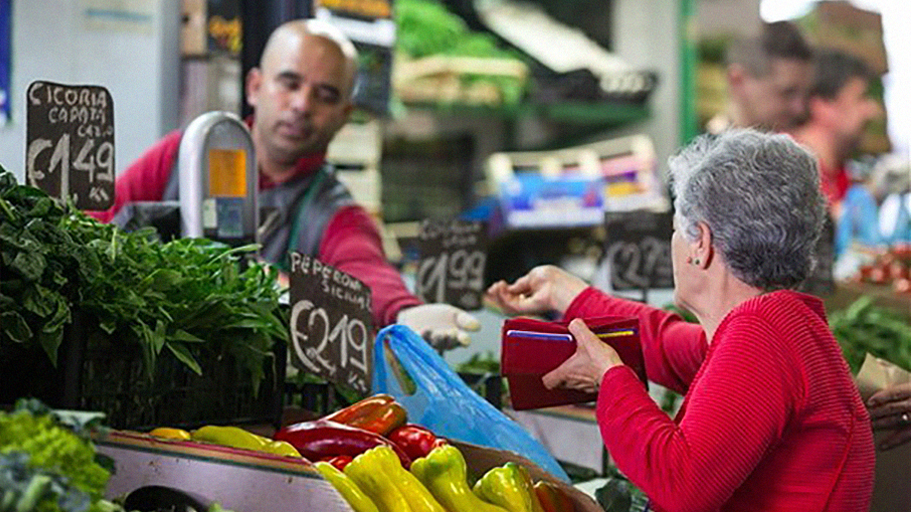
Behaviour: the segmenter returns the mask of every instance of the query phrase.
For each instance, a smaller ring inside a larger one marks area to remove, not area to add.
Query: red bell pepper
[[[446,442],[444,439],[438,438],[428,429],[422,426],[414,424],[408,424],[399,427],[388,434],[388,439],[398,446],[413,460],[427,455],[432,449],[441,444]]]
[[[411,459],[397,446],[387,439],[375,433],[362,429],[326,420],[319,420],[289,425],[279,430],[273,438],[286,441],[296,448],[302,456],[312,461],[317,461],[325,457],[340,455],[356,456],[371,448],[382,445],[389,446],[395,451],[405,468],[410,467]]]
[[[340,471],[344,470],[344,467],[353,460],[353,457],[348,455],[336,455],[338,456],[325,457],[321,459],[322,462],[326,462],[330,464]]]
[[[366,398],[340,410],[323,417],[324,420],[346,424],[358,417],[366,415],[371,413],[383,406],[394,402],[394,398],[386,394],[378,394]]]
[[[323,419],[340,423],[370,431],[382,435],[386,435],[394,429],[404,424],[407,420],[407,412],[401,405],[394,401],[393,397],[383,394],[378,394],[360,401],[348,407],[324,417]]]
[[[533,487],[545,512],[575,512],[575,506],[571,498],[562,490],[553,484],[542,480],[534,484]]]

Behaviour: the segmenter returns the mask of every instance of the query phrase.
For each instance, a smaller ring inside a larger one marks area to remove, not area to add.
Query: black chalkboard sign
[[[27,96],[26,175],[28,184],[42,189],[52,196],[63,199],[72,197],[77,208],[87,210],[105,210],[113,204],[115,167],[113,101],[110,92],[102,86],[74,86],[36,80],[29,85]]]
[[[426,220],[421,223],[418,240],[420,256],[416,279],[416,294],[425,302],[450,304],[466,310],[475,310],[481,308],[481,299],[484,288],[484,272],[486,261],[487,232],[485,223],[478,221],[465,221],[461,220],[441,221]]]
[[[658,213],[641,211],[631,212],[608,212],[605,217],[606,229],[606,258],[610,268],[612,289],[617,290],[646,290],[652,288],[673,288],[673,276],[670,243],[673,227],[672,213]]]
[[[829,295],[835,292],[834,269],[835,252],[834,247],[835,230],[834,221],[827,215],[821,234],[815,250],[815,257],[816,265],[808,278],[799,288],[800,290],[813,295]]]
[[[290,324],[292,364],[303,370],[323,377],[332,382],[348,386],[361,393],[368,393],[371,387],[373,366],[372,343],[373,338],[370,289],[361,281],[310,256],[292,252],[290,280],[291,312]]]

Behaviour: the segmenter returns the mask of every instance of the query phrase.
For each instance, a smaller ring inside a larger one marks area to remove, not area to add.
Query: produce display
[[[36,400],[20,400],[11,413],[0,412],[0,512],[127,512],[123,504],[130,503],[127,499],[111,501],[104,498],[106,487],[115,468],[110,460],[98,454],[89,436],[90,432],[99,427],[96,417],[84,422],[74,418],[60,416]],[[212,503],[207,512],[229,512],[216,503]]]
[[[465,57],[497,59],[503,59],[520,62],[519,53],[500,48],[492,34],[471,31],[460,17],[452,13],[440,2],[432,0],[401,0],[396,3],[394,14],[397,28],[396,49],[401,59],[419,59],[432,56]],[[524,95],[526,80],[524,76],[511,76],[492,69],[487,73],[466,71],[459,77],[464,84],[473,85],[477,84],[488,85],[497,90],[502,104],[511,105],[519,103]]]
[[[140,345],[148,376],[164,351],[197,373],[203,372],[194,356],[206,344],[216,344],[226,352],[237,355],[239,364],[245,365],[257,382],[262,376],[262,365],[276,339],[287,339],[287,329],[278,309],[278,292],[275,287],[276,273],[262,264],[248,260],[243,269],[237,256],[255,247],[232,248],[199,239],[181,239],[162,244],[150,229],[127,233],[111,225],[101,224],[69,206],[63,206],[40,190],[17,184],[12,174],[0,168],[0,293],[0,347],[7,342],[41,347],[55,364],[64,332],[76,313],[82,314],[102,332],[119,343]]]
[[[167,440],[208,443],[282,456],[301,457],[313,461],[316,469],[357,512],[573,512],[574,504],[561,488],[546,481],[534,482],[526,468],[512,461],[491,469],[474,482],[470,482],[465,459],[459,449],[420,425],[407,423],[407,413],[390,395],[379,394],[364,399],[350,406],[316,420],[289,425],[277,431],[271,440],[232,426],[205,426],[189,433],[164,426],[153,430],[149,434]],[[276,443],[288,446],[276,451]]]
[[[911,372],[911,325],[896,313],[888,309],[876,306],[871,297],[861,297],[846,309],[833,312],[830,316],[830,327],[839,343],[851,370],[855,374],[859,371],[867,353],[888,361],[906,370]]]
[[[893,246],[883,253],[877,256],[872,263],[861,266],[856,277],[858,281],[881,285],[889,285],[896,293],[905,294],[911,294],[911,244],[902,244]]]
[[[181,421],[202,423],[223,418],[268,416],[269,397],[258,393],[266,374],[277,374],[273,354],[278,341],[287,340],[287,312],[280,310],[275,270],[251,258],[255,246],[233,248],[202,239],[180,239],[163,244],[151,228],[130,232],[101,223],[31,187],[17,184],[12,174],[0,168],[0,373],[10,380],[0,390],[0,403],[10,403],[20,396],[36,396],[55,406],[107,412],[109,425],[121,428]],[[80,356],[72,361],[59,355],[66,339]],[[59,403],[64,385],[77,394],[76,403]],[[207,396],[193,395],[204,387]],[[229,400],[239,411],[229,410]]]
[[[61,423],[49,410],[22,403],[13,413],[0,413],[0,511],[62,511],[89,510],[93,511],[116,510],[114,505],[103,500],[104,490],[111,472],[96,461],[94,447],[85,435],[81,436]]]

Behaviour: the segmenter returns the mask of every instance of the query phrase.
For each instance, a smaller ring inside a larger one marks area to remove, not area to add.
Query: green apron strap
[[[324,168],[320,168],[305,192],[303,197],[298,204],[293,225],[288,240],[286,253],[279,266],[280,269],[286,272],[290,272],[290,254],[296,247],[300,234],[305,216],[304,214],[306,210],[312,202],[315,194],[327,177],[327,173]]]

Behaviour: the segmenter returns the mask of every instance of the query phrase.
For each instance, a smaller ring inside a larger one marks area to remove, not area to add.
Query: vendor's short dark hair
[[[742,39],[734,42],[729,46],[726,56],[726,61],[728,65],[736,63],[742,65],[753,75],[759,77],[770,72],[772,59],[783,59],[810,62],[813,57],[813,51],[795,24],[787,21],[776,22],[764,24],[760,36],[755,38]]]
[[[873,74],[869,67],[859,58],[839,50],[825,49],[818,52],[814,60],[814,73],[813,80],[808,93],[810,97],[819,97],[829,100],[834,99],[848,82],[853,78],[860,78],[865,81],[871,80]]]

